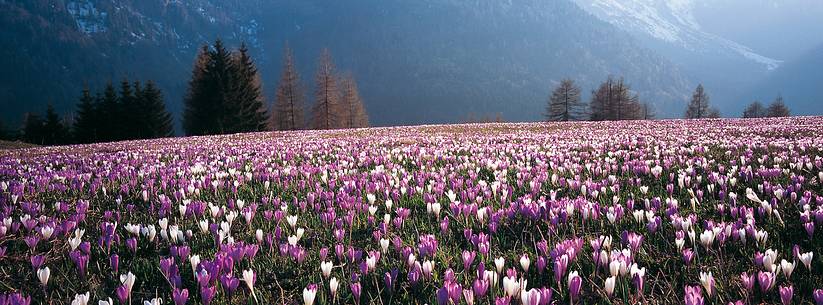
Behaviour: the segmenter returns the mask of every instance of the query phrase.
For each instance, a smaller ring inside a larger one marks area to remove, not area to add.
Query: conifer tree
[[[232,71],[231,77],[233,81],[229,98],[226,102],[230,117],[226,119],[229,123],[228,132],[248,132],[263,131],[268,129],[267,114],[264,104],[264,100],[261,88],[261,77],[251,58],[246,47],[243,43],[237,53],[233,56]]]
[[[340,95],[341,99],[340,103],[341,107],[341,123],[343,128],[363,128],[369,126],[368,117],[362,99],[359,94],[356,82],[351,74],[349,74],[341,78],[340,82],[342,86],[342,89]]]
[[[706,93],[701,83],[695,90],[689,103],[685,114],[685,118],[690,119],[715,118],[721,116],[718,110],[710,106],[710,99],[707,93]]]
[[[114,116],[118,123],[117,134],[112,140],[116,141],[125,140],[130,140],[140,138],[139,133],[140,117],[142,109],[137,106],[136,93],[140,90],[139,83],[135,83],[135,87],[133,88],[130,82],[124,78],[121,83],[117,107]]]
[[[8,141],[12,139],[11,133],[7,126],[6,125],[1,119],[0,122],[0,140],[4,140]]]
[[[228,110],[231,86],[233,82],[232,77],[232,60],[230,52],[224,47],[221,41],[217,40],[212,48],[206,45],[197,56],[186,96],[184,100],[185,107],[184,114],[184,128],[187,135],[198,135],[221,134],[229,131],[229,126],[232,115]]]
[[[766,111],[763,105],[760,101],[754,101],[754,102],[747,106],[743,113],[742,117],[745,118],[758,118],[765,117],[766,115]]]
[[[98,141],[103,142],[115,141],[120,139],[121,122],[118,119],[119,112],[118,96],[113,84],[108,83],[105,88],[102,96],[98,104],[99,123],[98,132],[99,136]]]
[[[580,95],[580,88],[570,79],[564,79],[556,89],[552,93],[548,102],[546,117],[547,121],[576,121],[584,119],[585,113],[585,105],[581,102]]]
[[[791,115],[789,108],[785,104],[783,100],[782,96],[778,96],[768,107],[765,112],[767,117],[787,117]]]
[[[34,113],[28,113],[25,115],[22,133],[22,137],[23,141],[28,143],[40,145],[45,145],[45,134],[44,121],[38,114]]]
[[[330,53],[328,49],[324,49],[321,54],[317,73],[316,77],[315,102],[312,109],[312,129],[333,129],[340,127],[339,116],[339,93],[335,74],[335,70]]]
[[[155,138],[172,136],[173,132],[173,123],[171,115],[166,108],[161,90],[157,88],[153,81],[148,81],[145,86],[140,92],[138,96],[139,104],[141,111],[144,115],[141,124],[141,130],[140,134],[141,138]]]
[[[68,130],[57,113],[52,104],[48,104],[45,116],[45,120],[43,123],[43,128],[44,136],[42,145],[61,145],[70,143]]]
[[[73,130],[74,134],[74,139],[79,143],[92,143],[97,141],[97,133],[99,121],[99,115],[96,108],[95,101],[88,88],[84,88],[77,107],[77,116],[74,122]]]
[[[303,102],[305,97],[302,87],[300,83],[299,75],[295,67],[293,56],[291,49],[287,46],[284,51],[284,58],[283,69],[280,81],[277,87],[275,104],[273,114],[273,128],[279,130],[297,130],[305,127],[304,116],[304,106]]]

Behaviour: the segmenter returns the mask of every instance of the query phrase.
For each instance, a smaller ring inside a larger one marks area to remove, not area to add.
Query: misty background
[[[260,71],[267,103],[271,103],[280,73],[284,46],[288,44],[294,50],[295,64],[310,95],[321,49],[328,47],[339,70],[352,74],[356,78],[373,126],[460,122],[472,117],[500,117],[509,121],[541,121],[549,93],[564,78],[571,78],[581,86],[584,101],[610,75],[624,78],[642,101],[654,106],[659,118],[681,118],[693,90],[701,82],[723,117],[739,117],[745,106],[755,100],[770,102],[780,94],[795,115],[821,114],[823,51],[823,2],[812,0],[767,1],[763,0],[551,0],[469,1],[447,0],[360,0],[356,1],[202,0],[1,0],[0,5],[0,68],[0,105],[6,125],[20,124],[26,112],[42,112],[49,103],[68,118],[73,114],[84,86],[98,92],[108,82],[118,83],[122,78],[156,81],[174,118],[180,119],[183,99],[198,48],[219,38],[231,49],[245,42]]]

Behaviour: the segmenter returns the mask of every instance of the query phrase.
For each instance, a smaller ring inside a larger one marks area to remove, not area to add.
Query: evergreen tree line
[[[304,102],[306,96],[290,49],[286,47],[283,60],[283,68],[277,88],[274,104],[270,111],[265,108],[266,102],[261,90],[262,82],[260,75],[245,46],[241,45],[236,51],[229,51],[219,39],[211,46],[203,46],[195,62],[187,94],[184,100],[185,108],[183,118],[183,126],[187,135],[203,135],[280,130],[356,128],[369,126],[368,117],[352,74],[337,75],[329,50],[322,51],[315,80],[315,99],[308,122]]]
[[[94,95],[87,89],[83,91],[77,107],[76,117],[73,126],[73,133],[77,143],[88,143],[168,137],[173,135],[173,120],[171,114],[167,111],[162,92],[152,81],[148,81],[144,86],[139,82],[131,83],[124,78],[118,91],[112,83],[107,84],[103,90]]]
[[[44,114],[28,113],[26,114],[21,132],[20,137],[24,142],[41,145],[62,145],[71,143],[71,136],[67,121],[61,118],[52,105],[48,104],[47,108]]]
[[[597,89],[592,91],[590,103],[583,102],[581,98],[581,90],[572,79],[565,79],[553,90],[548,99],[545,117],[547,121],[580,121],[584,120],[599,121],[631,120],[640,119],[654,119],[654,111],[650,105],[640,101],[639,95],[633,92],[630,87],[622,78],[616,79],[610,75],[607,80],[600,84]]]
[[[88,143],[168,137],[173,135],[173,120],[164,103],[162,92],[152,81],[148,81],[144,86],[139,82],[132,83],[124,79],[117,90],[111,82],[100,92],[94,94],[87,88],[82,91],[73,119],[61,118],[52,105],[48,105],[44,114],[26,113],[22,127],[17,135],[0,125],[0,139],[10,140],[17,139],[37,145],[61,145],[79,143]]]

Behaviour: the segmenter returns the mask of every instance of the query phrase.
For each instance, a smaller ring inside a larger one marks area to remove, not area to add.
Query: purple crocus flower
[[[781,286],[779,289],[780,298],[783,305],[787,305],[791,304],[791,302],[793,295],[793,286]]]
[[[688,285],[684,287],[685,292],[684,301],[684,305],[704,305],[704,299],[702,295],[702,289],[698,286],[688,286]]]
[[[360,304],[361,288],[362,288],[360,283],[358,282],[356,283],[352,283],[351,285],[351,289],[353,296],[355,300],[355,304]]]
[[[116,254],[112,254],[110,257],[110,264],[112,269],[115,274],[117,274],[119,269],[119,256]]]
[[[127,301],[129,297],[129,293],[128,288],[124,285],[120,285],[115,291],[118,298],[121,304],[126,304]]]
[[[582,278],[579,276],[577,271],[574,271],[569,274],[568,283],[569,290],[571,299],[575,300],[579,297],[582,284]]]
[[[188,299],[189,295],[188,289],[181,289],[183,290],[178,289],[174,289],[173,292],[172,297],[175,304],[176,305],[185,305]]]
[[[239,279],[235,278],[228,274],[225,274],[220,277],[220,281],[221,285],[228,295],[231,296],[235,292],[239,285]]]
[[[507,296],[505,297],[499,297],[495,299],[495,305],[509,305],[511,301],[511,298]]]
[[[692,248],[686,248],[685,250],[684,248],[682,252],[683,256],[683,260],[684,262],[687,266],[691,264],[692,260],[693,260],[694,254],[693,250],[690,249]]]
[[[201,286],[200,289],[201,302],[205,305],[209,305],[214,298],[216,294],[216,286]]]
[[[823,289],[817,289],[813,291],[813,296],[816,305],[823,305]]]
[[[45,259],[46,258],[42,255],[35,255],[30,257],[30,260],[33,270],[36,270],[43,266]]]
[[[760,287],[761,292],[765,293],[765,292],[770,290],[773,286],[775,281],[775,274],[771,272],[766,272],[760,271],[758,274],[758,283]]]
[[[488,291],[489,286],[489,282],[487,280],[477,279],[476,279],[472,285],[472,289],[476,298],[481,298],[485,296]]]
[[[546,305],[551,304],[552,300],[553,293],[551,289],[547,287],[544,287],[540,289],[541,298],[540,296],[540,305]]]
[[[136,253],[137,247],[137,239],[135,238],[130,238],[126,240],[126,245],[127,247],[132,253]]]
[[[755,282],[754,274],[750,275],[749,276],[746,272],[742,272],[740,276],[744,288],[750,293],[753,289]]]

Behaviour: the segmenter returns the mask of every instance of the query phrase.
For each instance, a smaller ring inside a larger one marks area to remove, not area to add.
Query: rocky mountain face
[[[317,57],[324,46],[330,49],[339,69],[355,75],[373,123],[380,125],[455,122],[475,117],[500,115],[509,121],[540,120],[549,91],[564,77],[575,78],[587,93],[610,74],[624,76],[644,100],[656,105],[659,115],[678,116],[695,81],[671,62],[614,25],[594,17],[569,0],[460,1],[456,0],[371,0],[349,1],[313,0],[0,0],[0,45],[0,63],[6,72],[0,78],[0,100],[5,120],[19,120],[23,111],[41,111],[46,103],[54,103],[60,110],[71,111],[83,86],[98,88],[111,79],[155,79],[165,92],[170,109],[178,114],[196,52],[201,45],[221,37],[230,47],[246,42],[262,73],[266,91],[271,98],[279,75],[283,46],[288,43],[294,52],[310,102]]]
[[[706,31],[694,14],[699,0],[575,0],[581,7],[599,18],[627,31],[651,49],[661,54],[673,62],[690,77],[703,83],[714,97],[715,103],[725,112],[734,112],[742,104],[737,99],[745,89],[755,84],[781,65],[783,61],[759,54],[749,47]]]

